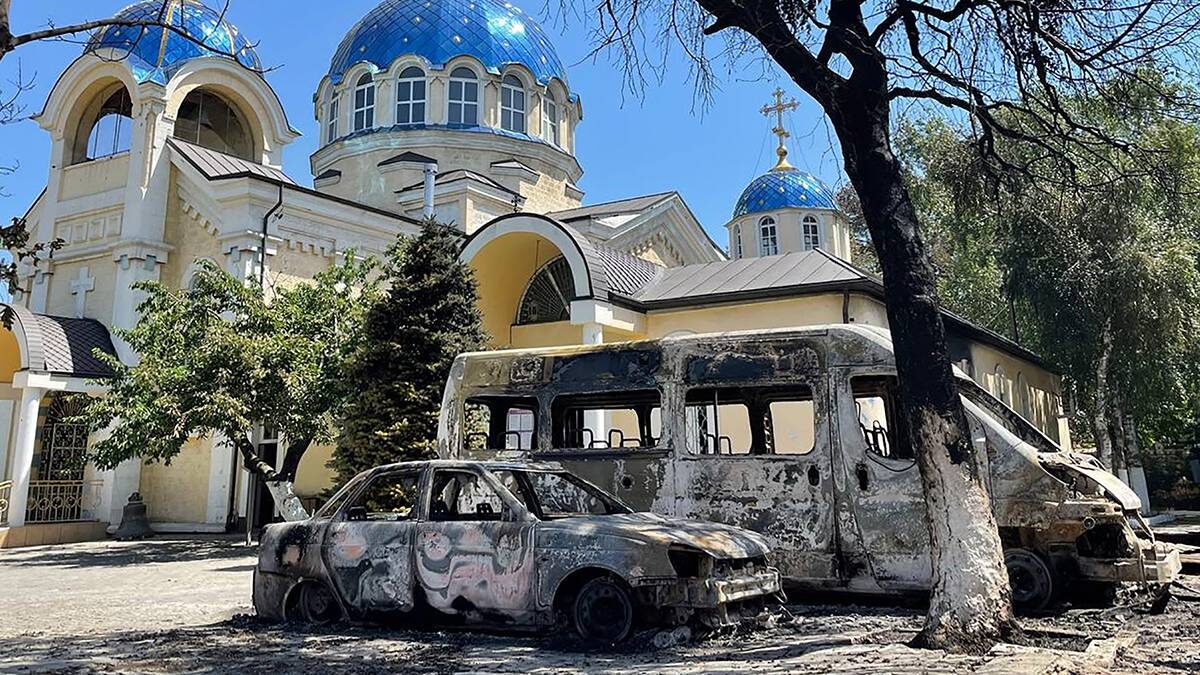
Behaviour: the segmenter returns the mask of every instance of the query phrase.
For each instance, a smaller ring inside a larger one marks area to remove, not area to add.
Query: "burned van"
[[[775,549],[775,564],[791,587],[873,593],[924,591],[931,585],[930,547],[920,473],[901,426],[894,360],[888,332],[867,326],[835,325],[800,329],[702,335],[616,344],[463,354],[455,363],[444,394],[438,451],[447,458],[521,457],[557,461],[635,507],[681,518],[699,518],[745,527],[766,535]],[[1042,607],[1065,588],[1122,583],[1168,584],[1180,570],[1178,552],[1156,540],[1140,515],[1136,494],[1087,455],[1067,452],[959,371],[958,379],[975,447],[983,459],[1017,604]]]

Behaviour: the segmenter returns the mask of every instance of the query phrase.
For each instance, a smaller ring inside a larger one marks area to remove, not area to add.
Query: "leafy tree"
[[[1196,228],[1200,220],[1200,131],[1143,89],[1141,81],[1169,87],[1160,74],[1144,70],[1137,79],[1110,83],[1132,101],[1140,101],[1141,114],[1132,117],[1116,114],[1104,96],[1076,98],[1065,103],[1077,118],[1108,134],[1119,135],[1149,152],[1133,157],[1114,147],[1103,149],[1067,145],[1059,156],[1033,158],[1027,145],[1010,140],[997,142],[1003,162],[987,163],[979,157],[970,134],[936,118],[903,125],[900,155],[909,169],[910,189],[927,205],[929,195],[945,195],[948,208],[922,210],[926,230],[956,242],[954,267],[941,267],[940,287],[967,289],[978,298],[962,312],[984,322],[1009,296],[1015,301],[1015,337],[1021,337],[1067,375],[1082,410],[1080,430],[1090,430],[1104,464],[1119,468],[1124,449],[1136,463],[1138,426],[1147,442],[1183,436],[1200,408],[1200,360],[1200,280]],[[1046,181],[1055,169],[1074,174],[1071,180]],[[1037,172],[1009,169],[1040,163]],[[1029,124],[1014,115],[1013,126]]]
[[[661,72],[671,45],[681,43],[702,91],[711,86],[714,75],[707,37],[727,36],[716,50],[733,58],[766,55],[823,109],[838,142],[848,179],[857,193],[882,272],[903,408],[926,495],[934,573],[929,613],[916,643],[953,649],[982,650],[1014,629],[1009,585],[981,462],[971,445],[965,414],[954,382],[932,258],[892,135],[892,104],[901,101],[953,110],[975,124],[978,151],[994,157],[997,138],[1020,140],[1046,155],[1062,154],[1064,141],[1084,150],[1132,146],[1078,118],[1061,103],[1068,97],[1097,91],[1099,85],[1155,59],[1182,67],[1195,63],[1200,6],[1185,0],[1101,0],[1092,3],[1044,2],[1033,0],[698,0],[694,3],[604,0],[595,5],[597,50],[611,48],[625,67],[631,88],[642,92],[650,72]],[[1114,109],[1131,108],[1120,91],[1107,91]],[[1005,113],[1019,110],[1032,124],[1013,126]],[[1154,95],[1170,99],[1176,92],[1159,88]]]
[[[486,343],[473,275],[469,267],[458,259],[459,241],[455,232],[434,222],[427,222],[417,237],[400,237],[390,249],[383,276],[388,289],[379,303],[371,309],[365,322],[365,340],[350,362],[346,376],[356,395],[343,415],[337,448],[331,463],[341,481],[380,464],[431,457],[435,455],[438,420],[443,391],[454,358],[461,352],[482,349]]]
[[[105,358],[116,376],[107,382],[107,395],[91,400],[82,417],[102,438],[89,449],[91,461],[101,468],[111,468],[130,458],[170,463],[189,438],[211,435],[222,437],[241,453],[246,468],[264,479],[281,513],[290,521],[306,515],[292,488],[302,456],[311,444],[332,441],[334,424],[354,392],[344,375],[348,357],[362,345],[365,313],[378,297],[378,286],[371,278],[376,263],[370,259],[360,262],[350,261],[319,273],[313,281],[280,290],[268,304],[257,287],[248,286],[211,263],[202,260],[190,289],[173,289],[157,282],[141,282],[135,287],[147,295],[139,307],[140,319],[132,329],[118,332],[140,358],[136,365]],[[255,426],[263,421],[276,427],[287,446],[279,469],[261,460],[251,439]]]

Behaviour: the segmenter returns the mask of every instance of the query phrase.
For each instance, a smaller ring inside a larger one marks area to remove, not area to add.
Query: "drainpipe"
[[[265,300],[266,289],[265,286],[265,272],[268,237],[268,227],[270,218],[281,208],[283,202],[284,184],[281,180],[278,184],[279,189],[277,202],[265,213],[262,219],[260,257],[259,284]]]
[[[428,162],[423,165],[424,188],[423,199],[423,216],[425,220],[432,220],[434,215],[434,189],[435,181],[438,171],[438,166],[436,162]]]

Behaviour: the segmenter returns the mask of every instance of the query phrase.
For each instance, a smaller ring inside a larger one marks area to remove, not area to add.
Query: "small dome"
[[[193,41],[175,31],[158,26],[109,26],[101,28],[94,34],[85,48],[85,52],[111,48],[127,54],[125,58],[139,82],[153,81],[162,84],[187,60],[204,57],[227,57],[235,53],[238,62],[252,69],[261,70],[261,62],[249,42],[217,11],[196,0],[171,0],[166,6],[163,22],[192,37]],[[156,21],[164,6],[162,0],[142,0],[119,11],[114,18],[132,21]]]
[[[838,209],[833,194],[823,182],[806,172],[788,166],[784,168],[776,168],[754,179],[744,190],[738,200],[733,214],[734,218],[750,213],[769,211],[786,208]]]
[[[489,70],[497,72],[506,64],[516,63],[527,67],[541,83],[555,77],[566,82],[564,69],[550,41],[540,26],[520,9],[511,3],[494,0],[384,0],[364,17],[346,34],[332,59],[329,74],[334,83],[340,82],[346,71],[356,63],[366,61],[382,69],[388,68],[395,59],[404,55],[417,55],[439,68],[457,55],[475,56]]]

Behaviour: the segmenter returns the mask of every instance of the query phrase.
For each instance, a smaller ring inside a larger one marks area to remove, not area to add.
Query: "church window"
[[[534,275],[527,288],[519,306],[517,320],[517,324],[529,324],[569,320],[569,304],[573,294],[574,283],[569,265],[564,257],[560,256],[546,264]]]
[[[132,108],[127,90],[123,86],[104,103],[88,137],[87,160],[115,155],[130,150]]]
[[[819,225],[817,220],[814,216],[808,215],[803,218],[802,222],[803,250],[807,251],[815,249],[820,247],[820,240]]]
[[[768,216],[763,218],[759,221],[759,255],[762,256],[774,255],[778,253],[778,242],[776,225],[776,221],[772,218]]]
[[[519,79],[512,75],[506,75],[503,80],[501,90],[501,127],[506,130],[525,134],[526,128],[526,94]]]
[[[328,116],[326,124],[326,133],[327,137],[326,142],[330,143],[336,140],[338,132],[339,100],[339,95],[335,93],[331,98],[328,107]]]
[[[559,128],[558,107],[557,103],[551,94],[548,91],[542,100],[542,137],[555,145],[560,145],[559,134]]]
[[[448,120],[450,124],[473,126],[478,124],[478,81],[473,71],[464,67],[459,67],[452,71],[449,83],[448,106]]]
[[[425,120],[426,96],[426,82],[424,73],[419,67],[408,67],[401,72],[397,85],[396,124],[423,124]]]
[[[374,127],[375,94],[375,86],[371,74],[364,74],[359,78],[354,91],[353,131],[360,131]]]
[[[180,106],[174,129],[174,136],[181,140],[244,159],[253,160],[253,142],[247,125],[238,111],[218,95],[203,89],[196,89],[189,93]]]
[[[741,229],[740,224],[734,226],[732,235],[733,241],[732,251],[734,259],[739,259],[743,257],[743,252],[741,236]]]

